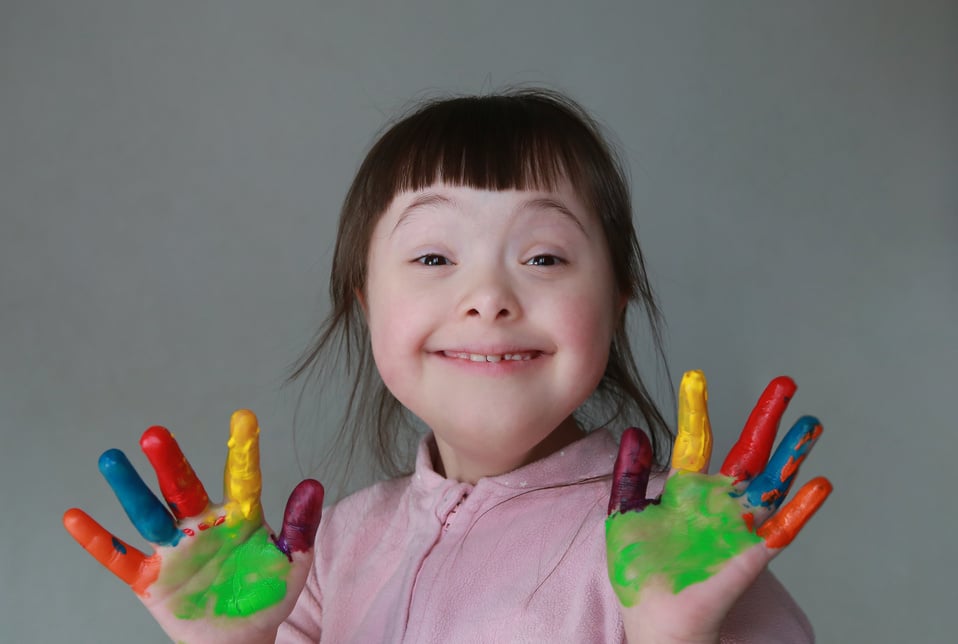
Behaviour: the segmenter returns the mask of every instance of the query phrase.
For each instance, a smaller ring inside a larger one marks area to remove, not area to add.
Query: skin
[[[368,282],[362,295],[376,364],[385,384],[399,401],[434,430],[445,476],[467,482],[509,471],[550,453],[582,436],[571,415],[592,393],[603,375],[615,326],[625,302],[616,292],[605,238],[597,217],[589,211],[566,182],[553,191],[490,191],[436,184],[420,191],[399,194],[375,227],[368,256]],[[532,358],[524,361],[476,362],[456,355],[488,355],[521,354]]]
[[[302,481],[291,494],[279,535],[275,535],[265,522],[260,502],[259,427],[255,415],[242,409],[231,416],[229,448],[224,478],[224,502],[214,505],[171,434],[160,426],[146,430],[140,444],[155,469],[166,506],[154,496],[120,450],[109,450],[100,458],[100,468],[137,530],[155,547],[150,556],[112,535],[80,509],[70,509],[64,516],[64,526],[82,547],[131,588],[169,636],[177,642],[272,642],[278,625],[288,615],[302,589],[312,560],[313,539],[321,516],[323,489],[317,481]]]
[[[733,604],[780,551],[790,543],[832,490],[826,478],[815,478],[804,486],[792,501],[779,509],[804,458],[821,434],[821,425],[812,417],[802,417],[785,436],[770,460],[768,455],[784,410],[795,388],[789,379],[773,379],[743,430],[739,443],[733,450],[743,462],[727,459],[720,474],[707,475],[712,432],[707,417],[707,390],[702,372],[691,372],[682,380],[679,420],[675,466],[659,500],[645,498],[651,447],[643,432],[633,428],[625,431],[614,473],[613,490],[606,530],[610,581],[619,599],[629,641],[672,642],[717,642],[722,621]],[[734,474],[755,471],[753,477],[737,479]],[[756,454],[768,462],[759,470]]]

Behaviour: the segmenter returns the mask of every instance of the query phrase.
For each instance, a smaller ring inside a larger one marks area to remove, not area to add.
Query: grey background
[[[157,422],[173,428],[211,490],[218,489],[229,413],[241,405],[255,409],[262,421],[266,510],[276,522],[288,491],[310,468],[336,418],[333,405],[310,399],[294,446],[292,421],[296,390],[280,388],[287,367],[305,346],[326,308],[325,290],[338,206],[363,153],[382,124],[416,97],[529,82],[564,89],[613,130],[631,169],[639,233],[669,322],[668,358],[676,380],[684,369],[703,368],[709,377],[718,453],[725,453],[764,382],[784,371],[801,384],[790,413],[816,413],[827,430],[803,476],[830,475],[837,493],[773,568],[810,615],[822,642],[952,642],[956,527],[952,466],[958,451],[953,411],[958,314],[958,9],[954,2],[594,2],[406,2],[161,2],[0,1],[0,474],[4,539],[0,563],[0,639],[5,642],[156,642],[164,640],[131,593],[84,554],[59,526],[62,511],[77,504],[132,542],[140,543],[96,471],[96,458],[107,447],[121,447],[143,466],[136,442],[140,431]]]

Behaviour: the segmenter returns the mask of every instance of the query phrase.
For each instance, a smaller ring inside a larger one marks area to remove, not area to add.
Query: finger
[[[739,439],[726,458],[721,469],[723,475],[732,477],[736,483],[754,478],[765,466],[768,460],[782,416],[797,387],[793,380],[784,375],[772,380],[766,387],[752,411],[743,429]]]
[[[298,484],[291,494],[286,506],[282,527],[279,537],[275,539],[276,546],[291,560],[292,552],[305,552],[312,548],[321,517],[324,494],[323,486],[316,480],[307,479]]]
[[[146,430],[140,440],[141,447],[155,470],[161,491],[168,505],[177,519],[193,517],[202,513],[209,504],[209,498],[205,489],[179,447],[175,439],[167,429],[159,426],[155,426]]]
[[[710,460],[712,445],[712,435],[707,408],[707,384],[702,371],[689,371],[684,374],[680,385],[678,411],[678,430],[673,450],[672,467],[679,471],[702,472],[706,470]]]
[[[762,514],[767,515],[779,507],[788,493],[800,466],[821,434],[822,426],[816,418],[811,416],[804,416],[798,420],[782,440],[764,471],[753,479],[742,494],[748,505],[756,510],[756,522],[761,524]]]
[[[765,540],[767,546],[771,548],[782,548],[791,543],[805,524],[821,506],[830,494],[833,488],[831,483],[824,477],[817,477],[804,485],[790,502],[785,505],[779,512],[757,530],[757,534]]]
[[[82,510],[74,508],[67,511],[63,517],[63,525],[73,538],[102,565],[140,594],[159,577],[159,559],[155,557],[148,557],[142,552],[112,535]]]
[[[114,492],[132,523],[143,537],[154,544],[171,546],[176,544],[183,534],[176,526],[173,518],[167,509],[145,484],[122,451],[112,448],[102,454],[98,463],[100,471]]]
[[[231,416],[227,460],[224,478],[224,493],[228,516],[238,515],[247,519],[256,518],[261,514],[260,499],[262,480],[259,463],[259,428],[256,416],[250,410],[238,410]]]
[[[621,439],[618,455],[614,466],[612,488],[608,509],[609,516],[615,512],[641,511],[652,501],[646,498],[647,487],[652,464],[653,451],[648,437],[642,430],[633,427],[625,430]]]

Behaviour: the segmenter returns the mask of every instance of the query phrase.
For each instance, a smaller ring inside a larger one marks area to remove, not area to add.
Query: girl
[[[625,335],[628,304],[643,308],[658,344],[658,315],[632,223],[629,193],[621,170],[595,123],[574,102],[552,92],[527,90],[492,96],[459,98],[430,102],[389,129],[371,149],[351,186],[342,211],[330,285],[333,311],[295,375],[314,372],[332,349],[343,349],[354,380],[344,430],[370,432],[387,467],[410,413],[430,429],[419,445],[413,473],[374,485],[328,508],[320,526],[322,487],[306,480],[292,493],[279,535],[270,532],[260,507],[256,417],[244,410],[232,416],[223,504],[213,504],[168,431],[154,426],[140,441],[156,472],[169,510],[150,492],[119,450],[103,454],[99,465],[139,532],[156,546],[150,557],[112,536],[80,510],[69,510],[63,520],[71,534],[104,565],[129,584],[173,640],[192,642],[513,642],[671,642],[810,641],[812,632],[800,610],[764,566],[794,535],[831,489],[823,478],[810,483],[783,509],[778,507],[821,428],[810,416],[797,422],[769,462],[776,427],[795,388],[787,377],[770,383],[719,475],[707,475],[711,442],[704,377],[696,371],[685,375],[679,391],[679,426],[670,474],[664,469],[671,435],[639,376]],[[626,430],[619,446],[606,428],[641,419],[651,431]]]

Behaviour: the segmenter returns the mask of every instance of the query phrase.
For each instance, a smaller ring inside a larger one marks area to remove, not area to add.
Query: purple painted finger
[[[614,466],[612,488],[608,509],[610,515],[616,512],[640,511],[653,501],[645,498],[653,459],[653,451],[648,436],[641,430],[635,427],[626,429],[621,439],[618,455]]]
[[[304,552],[312,549],[315,537],[321,518],[324,493],[324,488],[317,480],[307,479],[297,485],[291,494],[286,506],[282,527],[279,537],[275,538],[276,547],[291,559],[294,552]]]

